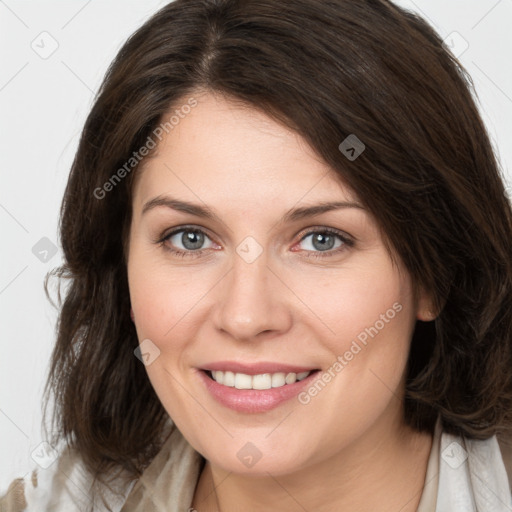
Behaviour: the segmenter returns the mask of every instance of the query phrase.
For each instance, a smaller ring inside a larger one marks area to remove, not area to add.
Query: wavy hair
[[[45,389],[45,400],[55,397],[52,444],[61,438],[78,451],[96,479],[102,480],[119,467],[138,477],[161,447],[163,429],[169,418],[152,387],[143,364],[133,355],[139,341],[131,319],[126,260],[134,176],[144,160],[132,161],[168,114],[200,91],[211,91],[262,111],[302,136],[345,184],[350,186],[379,223],[387,244],[405,265],[417,289],[421,286],[433,296],[437,315],[434,322],[417,322],[410,346],[404,404],[405,422],[420,431],[432,431],[439,414],[444,431],[480,440],[512,431],[512,215],[499,165],[477,107],[471,78],[424,19],[385,0],[177,0],[163,7],[127,40],[109,68],[85,123],[63,198],[59,227],[65,263],[46,277],[56,276],[68,285],[59,302],[60,312],[55,343]],[[340,142],[353,133],[367,146],[360,157],[350,162],[339,150]]]

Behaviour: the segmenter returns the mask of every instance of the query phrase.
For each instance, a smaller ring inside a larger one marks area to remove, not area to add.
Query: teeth
[[[223,373],[223,383],[225,386],[234,387],[235,385],[235,375],[232,371],[227,371]],[[218,372],[221,373],[223,372]]]
[[[285,385],[285,380],[286,374],[284,373],[276,373],[272,375],[271,382],[272,387],[280,387]]]
[[[230,387],[234,387],[238,389],[251,389],[262,390],[279,387],[305,379],[311,372],[309,371],[298,373],[277,373],[271,374],[269,373],[254,375],[253,376],[241,373],[234,373],[230,371],[211,371],[212,377],[218,383]]]

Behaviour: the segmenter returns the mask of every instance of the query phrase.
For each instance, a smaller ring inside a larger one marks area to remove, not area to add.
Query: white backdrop
[[[92,104],[93,97],[110,62],[126,38],[168,0],[44,1],[0,0],[0,44],[2,58],[0,72],[0,184],[0,224],[2,237],[0,275],[1,354],[0,369],[0,494],[14,477],[25,475],[35,464],[30,455],[42,441],[41,420],[41,396],[55,334],[56,312],[48,302],[43,291],[43,280],[47,271],[62,263],[57,233],[58,211],[70,166],[84,120]],[[481,110],[494,144],[498,151],[508,183],[512,186],[512,69],[510,65],[512,50],[512,1],[506,0],[398,0],[398,4],[422,14],[447,41],[473,78]]]

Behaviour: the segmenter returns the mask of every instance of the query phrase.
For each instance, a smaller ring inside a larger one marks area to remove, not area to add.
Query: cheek
[[[158,345],[159,339],[167,330],[171,328],[170,320],[167,313],[173,310],[169,301],[169,296],[165,292],[165,288],[158,284],[154,270],[150,269],[146,266],[138,265],[134,260],[132,272],[129,271],[129,284],[131,305],[134,312],[135,323],[140,340],[148,338]],[[143,267],[145,271],[140,271]]]
[[[157,345],[165,344],[165,340],[169,340],[176,331],[183,330],[190,322],[193,317],[194,307],[204,296],[207,276],[196,270],[173,269],[161,261],[155,261],[154,256],[146,256],[143,252],[138,253],[136,248],[130,256],[128,268],[128,276],[131,302],[134,313],[139,339],[150,338]]]
[[[194,306],[204,293],[204,289],[199,286],[193,272],[173,271],[167,266],[158,262],[142,250],[138,251],[135,246],[130,254],[128,266],[128,277],[131,303],[134,314],[137,334],[140,344],[149,339],[159,352],[150,364],[145,367],[149,379],[154,390],[167,412],[177,424],[187,424],[194,420],[188,416],[188,404],[190,397],[183,387],[183,371],[187,366],[190,334],[193,328]],[[151,348],[153,354],[157,353],[155,348]]]
[[[363,343],[377,336],[381,338],[400,339],[407,343],[411,333],[411,328],[414,323],[414,315],[410,281],[407,276],[402,274],[386,259],[382,257],[373,263],[336,270],[330,269],[326,273],[308,276],[304,274],[302,279],[293,284],[298,296],[308,298],[304,301],[311,314],[305,315],[311,318],[316,330],[331,347],[336,354],[349,349],[352,341],[357,339]]]
[[[308,297],[308,306],[315,314],[309,324],[330,354],[330,360],[326,360],[323,383],[307,388],[298,400],[306,407],[310,428],[314,428],[318,417],[326,414],[326,403],[333,412],[326,421],[331,425],[325,437],[330,447],[339,445],[341,439],[353,439],[372,425],[388,407],[396,405],[394,398],[400,396],[400,384],[407,361],[410,341],[415,323],[414,306],[409,278],[385,262],[384,264],[363,266],[338,273],[338,279],[333,279],[334,271],[323,280],[303,281],[298,293]]]
[[[310,330],[314,330],[317,338],[331,355],[326,361],[329,396],[339,407],[371,422],[386,405],[395,392],[399,394],[398,388],[407,363],[410,341],[415,323],[415,313],[409,277],[392,266],[390,261],[383,256],[372,262],[346,268],[337,272],[331,271],[324,278],[306,279],[297,284],[297,295],[307,297],[307,306],[315,315],[308,315]],[[316,396],[317,390],[312,388],[302,403],[307,403]],[[321,409],[322,402],[321,398],[312,407]]]

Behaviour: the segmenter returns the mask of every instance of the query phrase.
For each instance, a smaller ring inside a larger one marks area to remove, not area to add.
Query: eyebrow
[[[158,207],[165,207],[199,217],[215,220],[221,222],[221,218],[209,208],[167,196],[158,196],[144,203],[142,211],[142,215],[151,210]],[[294,208],[285,213],[281,222],[291,222],[319,215],[323,213],[344,208],[356,208],[364,210],[364,208],[360,203],[347,201],[336,201],[334,202],[324,202],[314,205]]]

